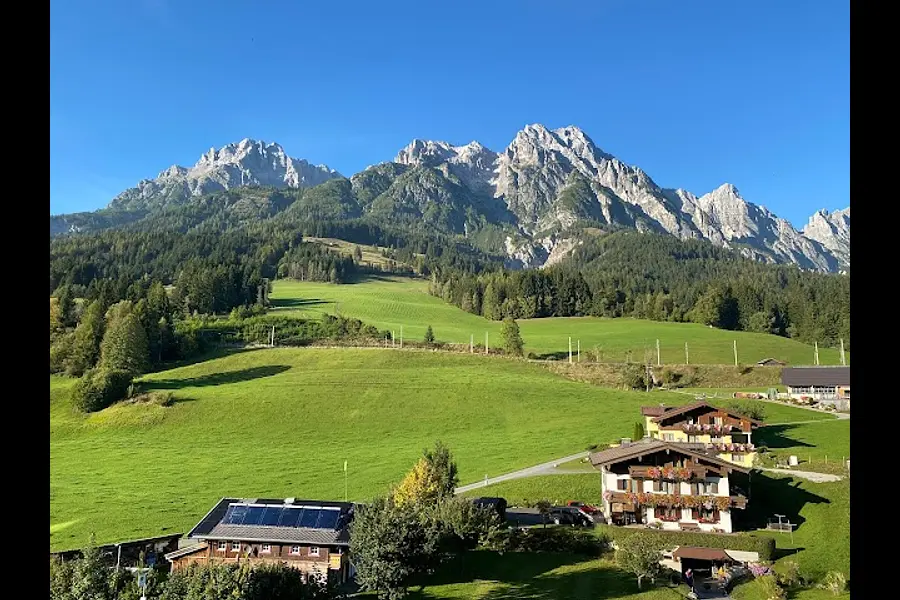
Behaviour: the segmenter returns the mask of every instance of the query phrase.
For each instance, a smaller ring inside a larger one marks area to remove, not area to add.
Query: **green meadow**
[[[344,498],[343,462],[348,461],[347,489],[350,500],[367,500],[400,480],[425,448],[439,438],[450,446],[459,464],[461,483],[469,483],[586,449],[588,445],[629,435],[647,394],[600,388],[562,378],[533,363],[502,358],[438,352],[379,349],[277,348],[238,352],[212,360],[146,376],[142,388],[174,391],[177,401],[173,406],[118,404],[87,417],[74,413],[69,395],[73,380],[50,377],[50,495],[51,549],[83,546],[92,531],[100,543],[170,532],[186,532],[221,496]],[[668,401],[679,404],[685,397],[672,394]]]
[[[620,362],[629,359],[641,363],[646,352],[651,351],[655,360],[656,340],[660,342],[661,362],[684,364],[686,343],[688,346],[688,361],[693,364],[734,364],[733,342],[737,341],[739,362],[748,365],[770,356],[797,365],[814,364],[813,346],[773,335],[726,331],[689,323],[656,322],[629,318],[613,319],[590,317],[523,319],[519,323],[526,350],[540,356],[552,355],[558,358],[567,356],[570,336],[575,355],[580,342],[581,351],[596,350],[604,361]],[[355,283],[337,284],[283,280],[275,281],[271,298],[277,312],[314,317],[326,313],[354,317],[384,330],[392,330],[397,338],[403,333],[404,338],[421,341],[428,325],[432,325],[437,341],[468,344],[473,335],[476,344],[484,344],[486,332],[490,347],[500,346],[500,324],[469,313],[428,294],[426,280],[401,277],[378,276],[365,278]],[[839,350],[820,347],[820,364],[839,364]]]

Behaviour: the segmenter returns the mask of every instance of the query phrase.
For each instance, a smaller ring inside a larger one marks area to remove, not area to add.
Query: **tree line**
[[[546,269],[523,271],[499,270],[474,274],[444,268],[433,273],[429,292],[467,311],[491,319],[573,316],[634,317],[661,321],[694,322],[725,329],[769,333],[827,345],[850,344],[850,276],[807,272],[793,266],[766,264],[741,257],[736,253],[699,240],[680,240],[667,236],[630,232],[618,232],[585,241],[568,258]]]

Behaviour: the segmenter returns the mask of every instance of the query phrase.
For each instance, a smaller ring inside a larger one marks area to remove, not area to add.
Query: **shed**
[[[673,558],[681,563],[681,572],[685,573],[689,568],[696,573],[705,575],[711,573],[712,570],[724,565],[730,565],[736,562],[725,550],[718,548],[712,548],[685,546],[679,546],[672,553]]]

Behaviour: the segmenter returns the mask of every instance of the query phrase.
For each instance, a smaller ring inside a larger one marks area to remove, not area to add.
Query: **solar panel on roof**
[[[298,508],[291,508],[285,507],[282,511],[281,517],[278,525],[282,527],[296,527],[302,514],[303,510]]]
[[[320,509],[313,509],[305,508],[298,527],[314,528],[319,517]]]
[[[226,515],[222,522],[226,524],[241,524],[243,521],[248,508],[247,506],[241,505],[231,505],[226,512]]]
[[[322,510],[315,528],[324,529],[334,529],[338,521],[340,515],[340,511],[328,510]]]
[[[252,506],[248,508],[242,523],[244,525],[258,525],[262,517],[266,507],[258,506]]]
[[[284,508],[279,506],[268,506],[265,510],[259,525],[272,526],[277,526],[284,510]]]

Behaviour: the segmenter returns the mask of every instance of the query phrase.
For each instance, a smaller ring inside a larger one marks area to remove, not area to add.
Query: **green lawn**
[[[510,506],[529,506],[542,499],[546,499],[555,505],[562,505],[570,501],[579,501],[598,506],[601,501],[600,479],[599,472],[592,473],[558,474],[536,476],[506,481],[473,490],[464,494],[470,497],[488,496],[505,498]]]
[[[812,364],[815,352],[811,346],[778,336],[719,330],[696,324],[656,322],[632,319],[605,319],[589,317],[525,319],[518,322],[527,351],[542,355],[555,354],[560,358],[567,354],[570,336],[574,353],[580,340],[582,350],[596,348],[602,351],[602,360],[623,361],[630,350],[632,360],[641,361],[646,350],[652,349],[655,357],[656,339],[660,341],[662,363],[685,363],[684,347],[687,342],[691,364],[733,364],[733,342],[737,341],[740,363],[751,364],[769,356],[795,364]],[[483,344],[487,331],[491,348],[500,344],[500,324],[466,312],[427,293],[427,282],[420,279],[396,277],[372,277],[353,284],[336,284],[282,280],[274,282],[271,298],[277,311],[312,316],[336,312],[357,318],[380,329],[392,329],[399,338],[401,328],[406,339],[422,340],[427,326],[431,325],[438,341],[468,344],[472,335],[476,343]],[[820,347],[820,363],[839,364],[839,350]]]
[[[242,352],[145,377],[152,387],[172,390],[180,401],[168,408],[152,405],[116,405],[86,418],[74,413],[68,396],[73,380],[50,377],[50,548],[61,549],[83,545],[93,530],[99,543],[190,529],[221,496],[342,498],[344,494],[343,460],[349,460],[349,499],[366,500],[397,482],[425,448],[439,438],[449,444],[459,463],[461,483],[469,483],[586,449],[588,445],[630,435],[647,394],[600,388],[562,378],[535,364],[496,357],[421,351],[412,352],[372,349],[276,348]],[[663,394],[667,402],[680,402],[682,397]]]
[[[609,558],[600,559],[560,553],[511,553],[503,555],[485,551],[468,553],[462,560],[448,564],[432,577],[425,586],[412,588],[411,599],[455,599],[478,600],[521,599],[599,600],[606,599],[639,600],[682,600],[688,589],[682,585],[680,592],[663,586],[652,589],[648,582],[644,584],[645,591],[639,591],[634,578],[618,569]],[[374,593],[360,596],[375,598]]]

